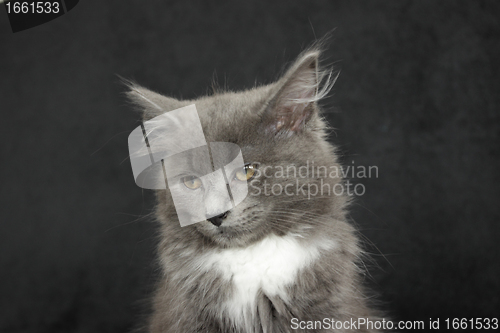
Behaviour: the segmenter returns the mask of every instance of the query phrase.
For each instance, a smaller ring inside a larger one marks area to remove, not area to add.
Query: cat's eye
[[[236,179],[242,181],[248,181],[252,179],[255,175],[256,171],[256,166],[252,164],[248,164],[243,167],[243,168],[236,171],[235,176]]]
[[[200,186],[201,188],[202,183],[200,179],[200,178],[193,176],[186,176],[181,179],[185,186],[190,189],[193,190],[198,189]]]

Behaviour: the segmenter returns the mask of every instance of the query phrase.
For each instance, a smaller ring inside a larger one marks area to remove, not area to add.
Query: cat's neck
[[[319,258],[322,250],[331,250],[337,245],[333,240],[324,240],[308,243],[296,236],[290,235],[281,236],[271,235],[245,248],[233,248],[212,250],[200,257],[198,265],[199,269],[207,271],[216,270],[228,282],[232,284],[234,292],[225,305],[227,313],[236,321],[245,320],[242,316],[247,313],[246,309],[255,309],[254,303],[258,292],[262,291],[267,297],[278,297],[285,301],[288,297],[286,287],[293,284],[300,270],[307,268]]]

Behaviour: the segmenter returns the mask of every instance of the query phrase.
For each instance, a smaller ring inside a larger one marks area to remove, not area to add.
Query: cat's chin
[[[221,247],[227,248],[228,247],[243,247],[247,246],[252,243],[257,241],[262,238],[262,234],[260,237],[258,232],[253,231],[249,230],[242,230],[236,226],[226,226],[214,227],[211,223],[207,222],[199,222],[196,227],[197,231],[204,235],[205,237],[209,239],[215,244]]]

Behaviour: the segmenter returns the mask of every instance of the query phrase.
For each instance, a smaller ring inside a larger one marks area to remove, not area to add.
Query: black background
[[[155,275],[154,257],[155,223],[143,216],[151,212],[153,201],[151,193],[135,186],[128,157],[127,136],[139,123],[139,116],[128,107],[116,74],[132,78],[150,88],[175,97],[192,98],[206,93],[214,75],[220,84],[236,90],[274,80],[297,54],[315,39],[336,28],[324,59],[343,70],[330,98],[325,102],[335,134],[330,137],[341,149],[345,163],[379,166],[379,179],[361,180],[367,191],[352,208],[352,216],[370,242],[366,248],[374,254],[367,280],[381,295],[382,305],[397,320],[461,317],[490,317],[498,315],[499,301],[499,153],[499,108],[500,10],[499,1],[282,1],[276,2],[234,1],[223,3],[148,1],[96,1],[86,0],[58,19],[13,35],[4,9],[0,15],[1,206],[0,222],[0,332],[125,332],[136,323]]]

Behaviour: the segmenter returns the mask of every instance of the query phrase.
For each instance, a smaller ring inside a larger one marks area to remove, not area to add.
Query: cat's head
[[[248,183],[248,194],[243,201],[223,214],[182,228],[182,232],[203,235],[207,242],[221,247],[243,246],[271,234],[283,235],[288,233],[300,236],[321,231],[323,225],[334,218],[342,218],[346,201],[345,196],[334,195],[333,187],[341,182],[341,178],[329,177],[330,167],[337,165],[333,147],[325,139],[325,126],[318,103],[329,91],[335,80],[330,71],[321,70],[318,63],[319,49],[310,49],[301,54],[284,75],[274,83],[240,92],[219,92],[193,100],[179,100],[161,95],[134,84],[130,85],[129,98],[141,108],[145,122],[167,112],[195,103],[204,134],[207,142],[227,142],[236,144],[241,150],[245,164],[227,173],[228,181],[234,185],[243,182]],[[210,180],[199,178],[207,172],[200,169],[199,165],[188,162],[182,166],[184,176],[180,178],[186,192],[195,191],[209,200],[216,191],[213,184],[203,184]],[[158,203],[157,216],[164,223],[175,228],[180,228],[171,194],[168,190],[157,192]],[[177,208],[189,213],[189,205]],[[206,209],[211,209],[208,203]]]

